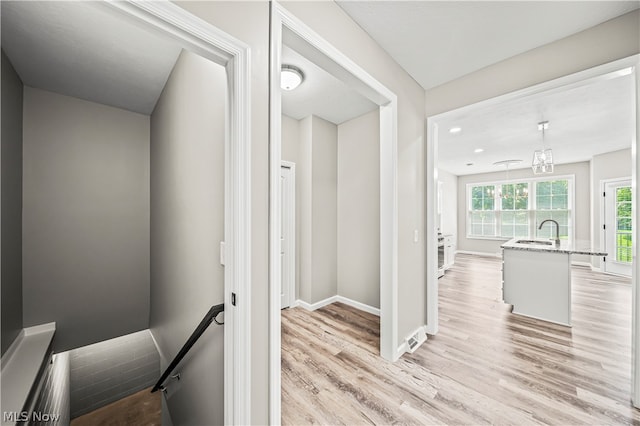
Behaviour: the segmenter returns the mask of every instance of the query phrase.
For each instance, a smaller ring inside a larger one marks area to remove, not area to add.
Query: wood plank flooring
[[[151,388],[147,388],[110,404],[71,420],[71,426],[129,426],[133,425],[146,426],[161,426],[161,392],[150,394]]]
[[[311,313],[298,307],[282,311],[282,423],[294,425],[309,424],[487,424],[522,425],[543,424],[568,425],[640,424],[640,412],[630,405],[631,280],[592,272],[588,268],[574,267],[572,289],[572,328],[510,314],[510,306],[501,302],[500,259],[457,254],[455,265],[439,280],[440,330],[412,354],[407,354],[394,364],[379,358],[379,318],[337,302]]]

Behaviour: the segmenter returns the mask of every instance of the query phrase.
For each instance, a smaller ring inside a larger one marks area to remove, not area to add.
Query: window
[[[536,200],[537,208],[535,221],[538,224],[547,219],[552,219],[558,222],[559,226],[559,235],[560,239],[569,239],[570,211],[568,205],[568,180],[557,180],[553,181],[536,182]],[[554,238],[555,234],[555,225],[551,224],[546,224],[540,229],[536,229],[536,237],[543,238]]]
[[[573,196],[573,177],[563,177],[552,180],[536,179],[466,185],[469,209],[467,224],[467,237],[472,238],[498,238],[502,239],[519,238],[551,238],[555,236],[555,227],[551,225],[545,225],[541,230],[537,230],[537,225],[546,219],[554,219],[560,224],[560,239],[570,239],[572,235],[572,215],[571,204]]]
[[[476,186],[472,188],[471,195],[472,212],[471,213],[471,226],[473,234],[479,236],[494,236],[496,231],[496,221],[494,204],[495,202],[495,185],[488,185],[486,186]]]

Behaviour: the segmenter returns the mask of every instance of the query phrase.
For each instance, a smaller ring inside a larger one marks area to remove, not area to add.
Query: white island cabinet
[[[564,325],[571,326],[571,254],[606,256],[606,253],[596,252],[583,245],[571,245],[563,240],[558,248],[552,240],[534,240],[512,239],[501,246],[503,250],[503,302],[513,305],[513,313]]]

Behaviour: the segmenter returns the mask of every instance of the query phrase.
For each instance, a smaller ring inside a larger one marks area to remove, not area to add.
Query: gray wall
[[[630,56],[640,52],[640,37],[638,37],[638,27],[640,19],[640,10],[636,10],[560,40],[531,50],[515,56],[426,91],[426,115],[430,116],[518,90]]]
[[[606,179],[625,178],[631,178],[632,158],[631,148],[600,155],[593,157],[591,163],[591,191],[592,195],[591,212],[592,222],[591,233],[593,247],[598,248],[602,248],[601,236],[602,222],[601,212],[603,199],[601,196],[601,181]],[[598,269],[601,265],[601,257],[592,255],[591,260],[592,265]]]
[[[380,140],[379,111],[376,110],[338,125],[337,216],[337,279],[338,285],[337,294],[376,308],[380,307]]]
[[[495,240],[467,238],[466,220],[467,216],[466,185],[472,183],[506,180],[506,172],[496,172],[461,176],[458,177],[458,250],[492,254],[497,254],[501,252],[500,246],[505,240]],[[574,175],[575,188],[574,235],[576,240],[590,241],[590,177],[589,162],[581,162],[555,166],[554,173],[548,177],[567,175]],[[532,170],[528,168],[526,169],[510,170],[509,179],[534,178]],[[572,260],[583,261],[589,261],[588,257],[573,256]]]
[[[70,394],[70,416],[74,418],[87,413],[153,385],[160,378],[160,358],[148,329],[75,349],[67,352],[69,360]]]
[[[55,321],[57,325],[54,351],[67,350],[147,328],[149,323],[149,117],[127,111],[32,88],[25,86],[24,97],[23,251],[24,327]]]
[[[2,356],[23,328],[22,285],[22,180],[23,120],[22,116],[23,106],[23,84],[2,50],[1,57],[1,124],[1,164],[0,168],[1,190],[1,261],[1,353]]]
[[[298,217],[300,233],[300,278],[298,294],[299,299],[308,303],[315,303],[337,294],[337,126],[316,116],[309,116],[299,122],[299,138],[300,142],[298,155],[299,161],[296,168],[296,184],[299,188],[297,202],[300,206],[300,213]]]
[[[312,303],[319,301],[337,294],[337,258],[336,254],[337,244],[337,128],[334,124],[313,115],[312,120],[313,159],[312,168],[312,254],[313,258],[312,269],[312,275],[313,285],[311,299]]]
[[[222,67],[183,50],[170,76],[151,117],[151,310],[150,329],[160,349],[162,369],[166,368],[211,306],[223,302],[224,280],[224,269],[219,263],[219,242],[224,240],[224,154],[226,74]],[[223,424],[223,328],[213,324],[191,350],[179,368],[182,379],[168,387],[167,402],[173,424]]]

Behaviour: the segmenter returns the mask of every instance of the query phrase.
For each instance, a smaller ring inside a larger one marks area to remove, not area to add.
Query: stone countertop
[[[574,254],[600,256],[607,256],[607,253],[596,250],[593,249],[589,241],[576,240],[574,244],[565,240],[561,240],[560,248],[555,246],[554,240],[546,239],[533,239],[536,241],[540,241],[542,244],[529,244],[517,243],[518,240],[530,240],[527,238],[513,238],[500,246],[504,249],[511,249],[528,251],[549,252],[554,252],[568,254]],[[549,241],[553,243],[549,245],[543,243]]]

